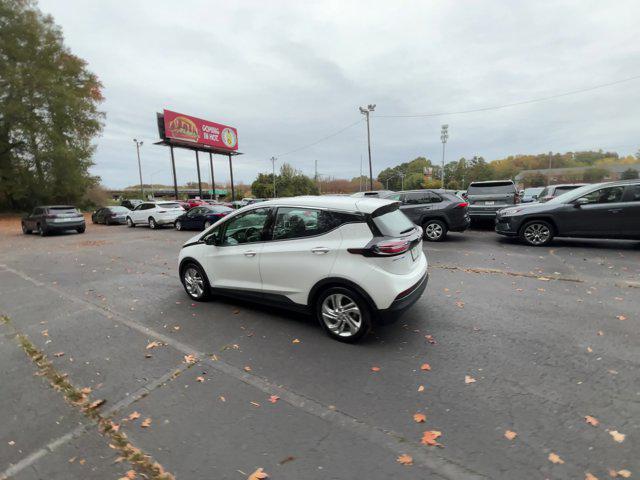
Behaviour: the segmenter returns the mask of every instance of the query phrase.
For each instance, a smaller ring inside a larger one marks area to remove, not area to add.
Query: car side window
[[[327,211],[308,208],[286,207],[278,208],[273,230],[273,240],[279,240],[300,238],[321,235],[335,228],[341,224],[342,220],[339,216]]]
[[[397,201],[401,201],[402,199],[402,194],[394,194],[386,197],[384,198],[391,200]]]
[[[36,215],[41,215],[42,213],[42,208],[35,208],[33,212],[34,217]]]
[[[640,184],[635,184],[637,185],[629,185],[626,187],[625,198],[624,196],[624,201],[629,202],[640,202]]]
[[[437,194],[433,192],[428,192],[428,202],[431,203],[437,203],[442,202],[442,198]]]
[[[263,241],[265,236],[265,230],[270,214],[271,208],[259,208],[236,216],[227,222],[225,222],[225,229],[220,244],[224,246],[230,246]]]
[[[406,199],[404,203],[410,205],[423,204],[430,203],[429,197],[431,192],[414,192],[406,194]]]
[[[612,203],[621,202],[624,191],[624,187],[618,186],[614,187],[609,187],[596,190],[585,195],[580,198],[585,198],[588,200],[587,204],[597,204]]]

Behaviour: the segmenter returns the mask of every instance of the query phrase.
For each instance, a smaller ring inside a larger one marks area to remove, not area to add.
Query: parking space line
[[[466,479],[473,480],[486,479],[486,476],[471,470],[467,467],[439,455],[433,450],[428,450],[423,446],[408,440],[399,433],[366,423],[348,414],[329,407],[316,400],[274,384],[265,379],[258,377],[219,359],[213,361],[206,353],[139,323],[132,319],[103,305],[96,304],[86,299],[78,297],[52,285],[45,285],[26,274],[1,263],[0,268],[13,273],[28,281],[57,293],[75,303],[83,305],[110,321],[116,321],[166,344],[185,354],[195,355],[199,360],[215,370],[271,395],[276,394],[284,401],[296,408],[326,421],[392,452],[397,455],[408,454],[413,457],[414,464],[425,467],[438,476],[445,479]]]

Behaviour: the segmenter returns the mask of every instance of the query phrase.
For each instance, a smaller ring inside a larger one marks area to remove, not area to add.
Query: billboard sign
[[[171,111],[164,109],[164,130],[165,138],[212,147],[225,150],[234,151],[238,150],[238,139],[237,130],[233,127],[228,126]]]

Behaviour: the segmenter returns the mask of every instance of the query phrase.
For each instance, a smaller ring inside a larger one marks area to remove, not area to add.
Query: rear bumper
[[[505,204],[506,205],[488,206],[490,207],[485,206],[469,207],[469,214],[471,218],[495,218],[497,211],[510,206]]]
[[[395,321],[408,309],[419,300],[427,287],[429,276],[428,272],[426,272],[419,282],[411,288],[411,291],[407,294],[393,301],[393,302],[387,309],[377,310],[377,321],[381,324],[387,324]]]
[[[84,219],[79,221],[68,222],[60,223],[46,223],[44,227],[46,231],[50,232],[71,230],[81,228],[85,228],[85,223]]]

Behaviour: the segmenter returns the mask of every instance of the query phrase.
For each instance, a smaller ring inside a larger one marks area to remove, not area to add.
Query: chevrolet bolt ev
[[[426,287],[428,279],[427,259],[422,250],[422,229],[411,222],[400,210],[397,202],[373,198],[357,198],[345,196],[297,197],[273,200],[246,207],[227,216],[184,244],[179,254],[179,275],[187,294],[194,300],[203,301],[220,294],[313,314],[330,337],[343,342],[355,342],[364,336],[375,322],[390,322],[419,299]]]

